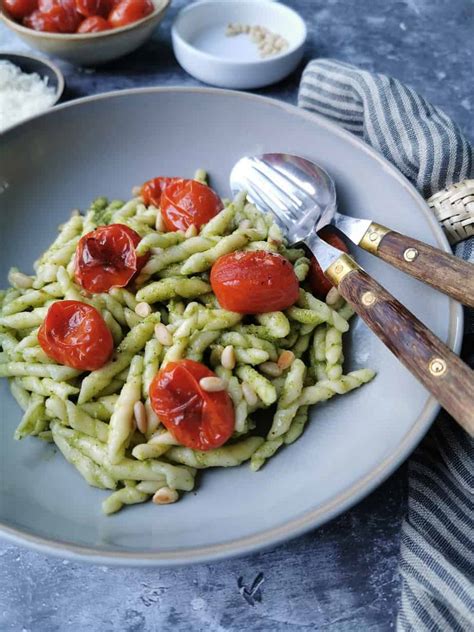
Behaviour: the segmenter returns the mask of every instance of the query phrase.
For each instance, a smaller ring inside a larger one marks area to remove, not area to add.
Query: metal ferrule
[[[335,287],[338,287],[343,278],[352,271],[361,269],[359,265],[347,254],[343,253],[340,257],[329,266],[325,271],[325,275],[328,277]]]
[[[372,222],[366,232],[363,236],[359,244],[363,249],[373,254],[377,252],[379,246],[383,238],[391,230],[382,225]]]

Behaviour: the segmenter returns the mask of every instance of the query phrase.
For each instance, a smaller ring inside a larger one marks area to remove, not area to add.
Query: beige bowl
[[[125,55],[140,47],[150,36],[155,28],[162,20],[171,0],[151,0],[156,8],[151,14],[140,20],[123,27],[97,33],[83,34],[72,34],[44,33],[27,28],[10,19],[6,14],[2,6],[0,6],[0,17],[6,26],[13,31],[32,48],[39,50],[49,55],[56,56],[73,64],[86,66],[102,64]]]

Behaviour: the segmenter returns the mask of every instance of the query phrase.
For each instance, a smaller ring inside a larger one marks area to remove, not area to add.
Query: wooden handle
[[[363,270],[352,266],[343,277],[338,279],[328,274],[332,280],[338,282],[338,290],[373,331],[396,356],[420,381],[461,426],[474,437],[474,372],[421,322],[389,293]]]
[[[435,288],[468,306],[474,307],[474,265],[445,252],[412,238],[394,231],[389,231],[381,239],[377,248],[371,251],[386,262]]]

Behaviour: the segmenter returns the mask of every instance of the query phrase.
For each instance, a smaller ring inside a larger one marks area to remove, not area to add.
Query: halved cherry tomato
[[[316,258],[313,256],[311,259],[311,263],[308,278],[309,283],[313,293],[320,298],[324,299],[329,291],[333,286],[322,270]],[[325,241],[336,248],[347,253],[348,249],[344,241],[328,226],[326,226],[318,232],[318,235]]]
[[[53,303],[48,310],[46,317],[38,333],[38,340],[44,352],[58,363],[80,370],[92,371],[101,368],[111,357],[113,350],[113,341],[111,333],[100,313],[94,307],[79,301],[65,300]]]
[[[33,12],[38,8],[37,0],[4,0],[3,5],[4,8],[8,14],[8,15],[17,20],[21,20]]]
[[[82,22],[76,32],[79,33],[93,33],[108,30],[112,28],[108,21],[99,15],[95,15],[87,18]]]
[[[165,187],[172,182],[183,179],[179,178],[165,177],[157,177],[147,181],[142,185],[140,193],[146,205],[152,204],[157,207],[159,207],[161,203],[161,195]]]
[[[154,6],[151,0],[122,0],[117,4],[116,4],[109,14],[108,19],[114,28],[117,28],[132,23],[145,17],[154,11]]]
[[[106,226],[102,226],[82,237],[77,246],[75,272],[76,281],[87,291],[93,293],[107,292],[112,287],[125,287],[145,264],[149,257],[148,255],[137,257],[135,249],[141,238],[133,229],[121,224],[111,224]]]
[[[232,402],[227,391],[211,392],[204,391],[200,386],[199,381],[205,377],[215,377],[214,373],[201,363],[190,360],[182,360],[168,363],[155,377],[150,385],[149,392],[152,408],[169,431],[181,444],[196,450],[208,450],[219,447],[230,438],[234,430],[234,412]]]
[[[102,16],[100,17],[106,18],[112,7],[112,4],[110,0],[75,0],[76,11],[85,17]]]
[[[283,310],[294,304],[298,298],[299,292],[299,282],[290,263],[281,255],[264,251],[254,251],[250,252],[236,252],[220,257],[212,267],[210,278],[212,288],[220,304],[224,309],[244,314],[252,314]]]
[[[223,206],[221,199],[210,187],[197,181],[188,179],[177,179],[167,184],[162,192],[160,203],[162,216],[166,227],[169,231],[185,230],[193,224],[198,228],[206,223],[222,210]]]

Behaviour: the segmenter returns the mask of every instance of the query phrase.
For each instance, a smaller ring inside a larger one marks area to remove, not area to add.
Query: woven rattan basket
[[[449,186],[429,198],[427,202],[444,229],[450,243],[453,245],[474,235],[474,179],[467,179],[458,183]]]

